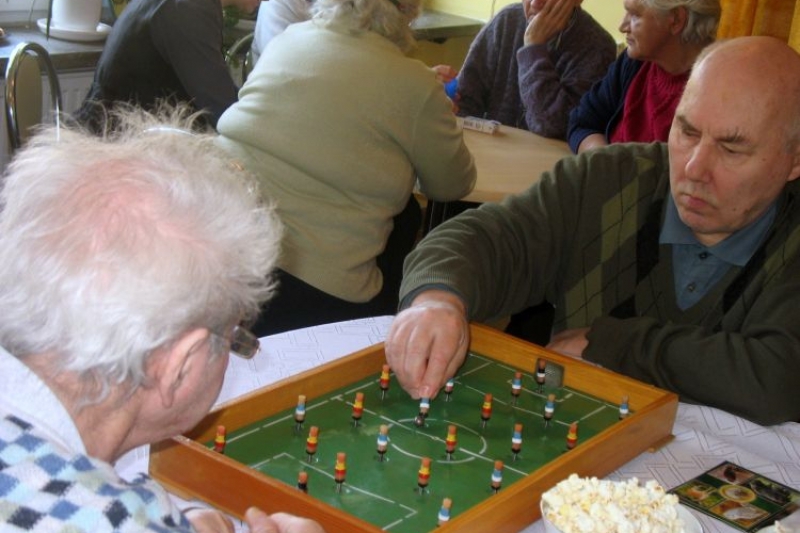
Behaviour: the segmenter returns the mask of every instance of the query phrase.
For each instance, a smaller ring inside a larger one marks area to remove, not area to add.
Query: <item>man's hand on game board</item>
[[[553,351],[576,358],[581,359],[584,351],[588,345],[587,335],[590,328],[578,328],[563,331],[553,336],[546,347]]]
[[[393,322],[386,339],[385,348],[387,361],[402,387],[415,399],[434,397],[448,378],[452,377],[464,361],[469,343],[469,330],[465,306],[459,297],[449,291],[431,290],[418,294],[409,308],[399,313]]]

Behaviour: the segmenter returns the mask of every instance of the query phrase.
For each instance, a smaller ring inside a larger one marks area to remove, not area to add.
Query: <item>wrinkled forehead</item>
[[[717,129],[735,130],[752,135],[763,135],[769,130],[773,130],[787,121],[785,99],[779,86],[769,80],[732,65],[716,65],[700,64],[692,74],[677,109],[676,113],[688,117],[690,121],[695,117],[702,117],[709,127],[713,126]]]

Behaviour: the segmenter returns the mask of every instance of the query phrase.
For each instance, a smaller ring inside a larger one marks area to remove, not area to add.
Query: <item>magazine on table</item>
[[[746,532],[756,532],[772,525],[775,521],[784,519],[800,508],[800,491],[794,489],[729,461],[726,461],[700,475],[674,488],[670,491],[678,496],[682,503],[724,522],[733,527]]]

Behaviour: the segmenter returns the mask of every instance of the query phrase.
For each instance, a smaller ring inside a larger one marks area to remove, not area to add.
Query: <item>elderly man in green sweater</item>
[[[565,159],[528,190],[499,204],[488,204],[454,218],[430,234],[407,259],[401,293],[403,311],[397,317],[387,338],[387,358],[402,385],[414,397],[432,397],[463,362],[469,341],[467,320],[485,320],[514,313],[545,299],[556,304],[556,318],[550,348],[679,393],[681,400],[714,406],[765,425],[800,419],[800,322],[794,309],[800,299],[800,217],[797,207],[800,171],[800,100],[783,96],[800,94],[800,56],[780,40],[766,37],[744,37],[715,44],[698,59],[674,118],[668,144],[621,144]]]

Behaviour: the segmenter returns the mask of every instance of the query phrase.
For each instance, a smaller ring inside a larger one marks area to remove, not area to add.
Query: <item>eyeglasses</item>
[[[230,344],[229,351],[233,354],[244,359],[251,359],[260,351],[260,343],[258,338],[250,331],[240,326],[236,326],[231,333],[229,343]],[[220,334],[216,336],[222,337]]]

